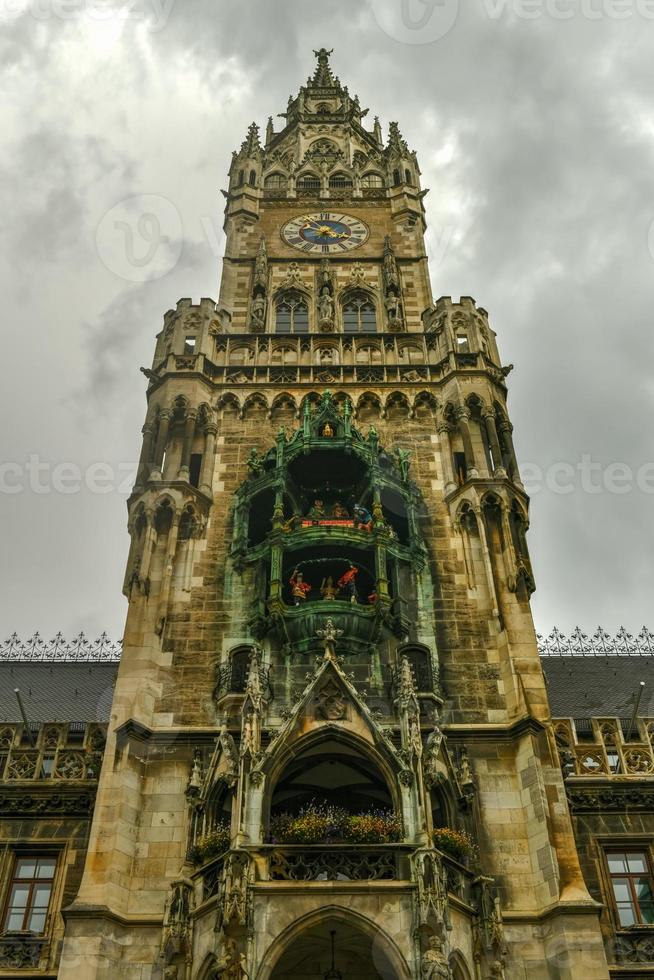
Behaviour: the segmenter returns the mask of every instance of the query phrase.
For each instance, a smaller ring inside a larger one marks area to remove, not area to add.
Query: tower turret
[[[86,976],[199,977],[276,980],[341,973],[360,978],[561,976],[608,978],[600,932],[576,857],[529,604],[533,581],[526,543],[527,499],[519,477],[507,407],[507,377],[486,312],[470,297],[432,299],[425,253],[423,196],[418,161],[394,122],[384,147],[380,123],[365,127],[367,111],[332,71],[329,51],[321,48],[314,72],[287,105],[278,133],[269,119],[264,146],[253,122],[230,167],[225,210],[226,247],[218,302],[182,300],[165,315],[148,378],[147,409],[138,475],[129,504],[130,551],[125,588],[129,603],[124,645],[87,863],[79,898],[69,911],[60,977],[78,980],[81,955]]]

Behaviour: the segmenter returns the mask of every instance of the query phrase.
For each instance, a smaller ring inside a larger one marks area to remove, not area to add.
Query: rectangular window
[[[184,344],[184,354],[194,354],[196,346],[196,336],[186,336]]]
[[[606,855],[611,883],[620,926],[625,927],[644,924],[649,925],[654,924],[654,891],[651,871],[647,853],[643,850],[625,850],[623,851],[608,851]]]
[[[193,487],[198,487],[200,478],[202,461],[202,454],[198,453],[192,453],[190,457],[189,466],[189,482]]]
[[[3,923],[3,932],[26,931],[41,934],[45,931],[46,918],[50,902],[56,868],[57,859],[52,855],[17,855],[12,877],[10,882],[6,908]]]

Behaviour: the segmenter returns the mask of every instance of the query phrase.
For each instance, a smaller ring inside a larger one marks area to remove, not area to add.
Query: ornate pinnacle
[[[241,152],[244,152],[248,155],[252,155],[257,151],[262,149],[259,136],[259,126],[254,122],[252,122],[249,127],[247,132],[247,136],[241,147]]]
[[[329,56],[333,53],[333,49],[328,50],[323,47],[319,50],[314,50],[314,54],[318,60],[318,64],[311,82],[312,86],[325,87],[332,87],[336,85],[337,81],[332,73],[329,61]]]
[[[397,122],[393,121],[389,123],[389,141],[388,146],[400,153],[408,153],[408,145],[402,136]]]
[[[324,659],[328,660],[332,660],[336,659],[335,649],[336,641],[343,633],[344,631],[335,627],[332,618],[328,618],[325,623],[324,628],[316,630],[316,635],[325,641],[325,650]]]

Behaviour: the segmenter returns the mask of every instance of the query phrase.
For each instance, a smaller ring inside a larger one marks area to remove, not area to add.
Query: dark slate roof
[[[599,656],[543,656],[541,660],[545,675],[552,716],[557,717],[587,718],[601,716],[628,718],[632,715],[640,681],[645,682],[638,712],[639,716],[654,716],[654,656],[645,655]]]
[[[114,685],[119,663],[22,662],[0,661],[0,721],[16,723],[22,721],[14,689],[19,688],[29,722],[108,722]]]

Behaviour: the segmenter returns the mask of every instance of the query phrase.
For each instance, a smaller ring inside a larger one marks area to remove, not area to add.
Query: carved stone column
[[[164,456],[165,449],[167,444],[171,418],[171,412],[168,410],[161,410],[159,417],[159,427],[150,479],[156,481],[162,479],[162,463]]]
[[[440,438],[441,446],[441,454],[443,469],[444,486],[446,494],[452,492],[457,488],[454,479],[452,461],[452,452],[450,436],[450,425],[444,418],[437,423],[437,430]]]
[[[205,427],[205,444],[201,470],[199,490],[210,495],[212,491],[215,446],[215,442],[217,431],[217,425],[213,422],[209,422]]]
[[[143,483],[149,476],[151,457],[152,453],[153,423],[150,421],[144,424],[142,428],[143,439],[142,446],[137,469],[135,487],[141,487]]]
[[[490,445],[493,464],[493,473],[495,476],[502,477],[506,475],[501,452],[496,422],[495,414],[492,409],[487,409],[483,415],[488,441]]]
[[[462,438],[467,469],[467,474],[469,478],[478,476],[478,471],[475,465],[475,459],[469,423],[470,415],[467,409],[463,408],[459,408],[456,414],[457,419]]]
[[[186,416],[180,465],[177,477],[181,480],[189,480],[189,474],[190,458],[197,417],[197,410],[191,409]]]
[[[503,418],[500,422],[499,429],[502,434],[504,442],[509,458],[509,474],[516,484],[522,487],[516,455],[512,437],[513,426],[507,418]]]

